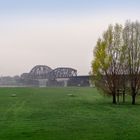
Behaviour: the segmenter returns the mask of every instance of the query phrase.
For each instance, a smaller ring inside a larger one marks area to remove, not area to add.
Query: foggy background
[[[140,0],[58,0],[4,0],[0,0],[0,76],[11,75],[9,76],[19,75],[24,72],[28,72],[36,65],[48,65],[53,69],[59,67],[70,67],[74,68],[78,70],[78,75],[86,75],[90,72],[91,63],[93,55],[93,49],[96,44],[98,37],[100,37],[109,24],[113,24],[117,22],[124,24],[127,19],[136,20],[140,20]]]

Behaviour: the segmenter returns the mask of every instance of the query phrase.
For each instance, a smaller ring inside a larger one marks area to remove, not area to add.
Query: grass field
[[[102,96],[98,93],[96,89],[90,88],[0,88],[0,140],[105,140],[140,140],[140,105],[132,106],[129,102],[124,105],[111,105],[111,99]],[[12,94],[16,94],[16,97],[12,97]],[[73,94],[74,96],[69,95]]]

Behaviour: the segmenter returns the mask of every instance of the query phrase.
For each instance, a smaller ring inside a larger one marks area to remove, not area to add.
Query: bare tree
[[[140,23],[136,21],[137,22],[133,22],[127,21],[124,28],[123,35],[124,44],[125,44],[127,52],[126,55],[127,53],[127,61],[128,73],[130,82],[131,92],[132,100],[132,104],[135,104],[136,94],[137,96],[140,86]]]

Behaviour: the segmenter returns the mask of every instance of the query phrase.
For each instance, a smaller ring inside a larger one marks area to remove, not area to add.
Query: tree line
[[[97,88],[102,90],[107,94],[112,96],[112,102],[115,104],[119,103],[119,96],[123,94],[123,102],[125,102],[125,95],[126,93],[131,95],[132,100],[132,104],[135,104],[137,95],[138,95],[140,87],[140,22],[136,21],[135,22],[127,21],[125,21],[127,22],[123,25],[117,23],[114,25],[109,25],[109,26],[105,32],[103,33],[102,37],[98,39],[97,43],[94,49],[94,52],[92,64],[92,73],[94,76],[94,82]]]

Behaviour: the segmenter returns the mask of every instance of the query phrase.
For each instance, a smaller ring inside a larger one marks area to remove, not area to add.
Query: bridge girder
[[[77,76],[77,70],[76,70],[72,68],[64,67],[61,67],[57,68],[48,73],[48,78],[49,80],[53,80],[59,78],[67,78],[75,76]]]
[[[54,70],[47,66],[43,65],[38,65],[34,67],[33,67],[29,73],[25,73],[21,75],[21,78],[24,79],[28,79],[37,80],[41,79],[56,80],[58,78],[68,78],[72,77],[77,76],[77,70],[72,68],[66,67],[59,67],[55,69]]]
[[[46,79],[47,78],[47,74],[51,71],[53,70],[49,67],[44,65],[38,65],[34,67],[33,67],[29,73],[29,78],[34,79]]]

